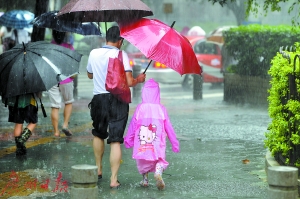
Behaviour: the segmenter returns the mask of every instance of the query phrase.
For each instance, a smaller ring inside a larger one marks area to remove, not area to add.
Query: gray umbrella
[[[25,44],[20,44],[0,55],[0,93],[2,97],[10,97],[28,93],[34,93],[42,91],[46,91],[66,78],[79,73],[79,65],[82,55],[67,48],[44,41],[38,41]]]
[[[63,19],[67,21],[92,22],[114,22],[122,23],[123,25],[144,17],[153,15],[152,11],[146,4],[139,0],[70,0],[66,5],[62,7],[58,14],[58,18]],[[108,27],[105,27],[106,32]]]
[[[90,22],[114,22],[112,21],[121,22],[130,22],[133,20],[139,19],[146,16],[152,16],[153,12],[146,4],[139,0],[70,0],[66,5],[62,7],[58,14],[58,18],[64,19],[69,21]]]

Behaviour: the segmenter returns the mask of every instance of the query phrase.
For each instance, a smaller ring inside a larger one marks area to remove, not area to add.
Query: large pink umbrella
[[[144,18],[139,20],[128,25],[120,24],[121,36],[138,48],[148,59],[154,60],[164,64],[177,72],[182,75],[185,74],[201,74],[202,71],[191,45],[187,39],[174,29],[160,21],[155,19],[148,19]]]

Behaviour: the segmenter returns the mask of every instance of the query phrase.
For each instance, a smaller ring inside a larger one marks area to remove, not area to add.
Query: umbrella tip
[[[172,29],[176,21],[173,21],[172,25],[170,26]]]

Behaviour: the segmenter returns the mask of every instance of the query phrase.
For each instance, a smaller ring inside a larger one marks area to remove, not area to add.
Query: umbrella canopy
[[[66,78],[78,73],[79,69],[79,64],[82,55],[67,48],[44,41],[38,41],[36,42],[32,42],[25,44],[20,44],[0,55],[0,94],[4,97],[10,97],[28,93],[32,93],[49,90],[50,88]]]
[[[34,18],[34,14],[28,11],[24,10],[10,10],[12,11],[5,12],[0,18],[0,25],[17,29],[23,29],[23,28],[31,26],[30,23]]]
[[[224,44],[223,31],[226,31],[230,29],[231,28],[238,27],[236,26],[223,26],[221,27],[220,27],[212,31],[207,38],[208,41],[212,41],[220,43]]]
[[[147,16],[152,16],[153,14],[150,8],[140,0],[70,0],[69,4],[68,2],[59,12],[57,16],[63,19],[71,21],[88,22],[114,22],[112,21],[121,22],[126,22],[141,18]]]
[[[43,14],[35,18],[31,23],[35,26],[41,28],[48,28],[56,30],[62,32],[71,32],[83,35],[101,35],[100,29],[98,28],[96,24],[92,22],[88,22],[84,23],[72,21],[67,21],[59,19],[57,16],[58,11],[52,11],[44,13]]]
[[[128,25],[121,25],[120,28],[121,36],[138,48],[147,58],[157,61],[164,64],[170,68],[176,71],[181,75],[186,74],[201,74],[201,69],[191,45],[187,39],[175,30],[169,26],[158,20],[152,19],[146,19],[144,18],[139,20]]]
[[[206,32],[199,26],[195,26],[190,29],[189,30],[187,33],[188,36],[205,36],[206,34]]]

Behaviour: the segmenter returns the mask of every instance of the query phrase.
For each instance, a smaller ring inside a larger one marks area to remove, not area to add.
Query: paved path
[[[175,154],[171,151],[171,147],[168,142],[167,159],[170,164],[163,176],[166,183],[166,190],[162,191],[156,190],[154,178],[150,176],[150,187],[145,189],[138,186],[141,177],[138,173],[134,162],[131,158],[131,150],[123,148],[123,162],[121,166],[119,179],[122,184],[121,190],[109,190],[109,179],[110,175],[108,145],[104,156],[104,162],[103,179],[98,183],[99,191],[99,198],[122,198],[126,199],[145,198],[175,199],[190,198],[232,198],[236,199],[249,198],[266,198],[267,185],[264,164],[266,150],[263,145],[264,133],[270,120],[266,109],[261,109],[249,106],[229,105],[222,101],[222,88],[212,89],[206,84],[202,100],[193,101],[191,91],[183,90],[179,85],[161,85],[162,95],[161,101],[166,107],[175,130],[180,141],[181,149],[180,154]],[[28,152],[26,158],[20,159],[15,157],[15,147],[12,135],[13,125],[7,122],[7,109],[2,106],[0,108],[0,193],[2,198],[70,198],[70,191],[71,181],[70,170],[71,166],[79,164],[89,164],[94,165],[94,157],[92,148],[91,121],[87,105],[90,100],[91,84],[83,79],[87,76],[80,73],[79,98],[75,103],[70,126],[74,136],[57,139],[52,137],[53,132],[51,127],[49,102],[47,96],[43,99],[48,116],[44,119],[39,111],[39,123],[34,133],[27,144]],[[137,98],[130,106],[130,118],[139,100]],[[48,189],[44,188],[48,181]],[[61,182],[66,182],[65,187]],[[60,189],[56,189],[58,185]]]

